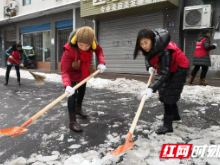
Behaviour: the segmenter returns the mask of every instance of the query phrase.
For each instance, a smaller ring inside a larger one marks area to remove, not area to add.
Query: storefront
[[[86,18],[95,19],[97,22],[98,36],[98,40],[103,49],[106,61],[107,68],[107,72],[120,73],[143,74],[147,74],[145,67],[144,56],[139,56],[137,60],[133,60],[133,56],[134,48],[136,43],[136,39],[138,31],[144,28],[148,28],[152,29],[159,28],[165,28],[172,31],[175,30],[179,37],[179,27],[177,27],[179,24],[179,19],[174,19],[167,15],[167,11],[170,10],[172,15],[176,15],[174,16],[177,17],[176,13],[180,12],[180,7],[179,0],[140,0],[136,1],[130,0],[117,0],[107,1],[103,0],[99,1],[90,1],[86,0],[81,2],[81,16]],[[175,27],[167,27],[167,22],[173,22],[173,24],[178,25]],[[179,38],[173,38],[178,44]]]
[[[63,46],[67,43],[70,33],[75,29],[85,25],[92,26],[92,21],[90,20],[80,18],[80,8],[75,9],[47,16],[42,18],[38,18],[18,23],[20,38],[24,46],[32,46],[35,54],[35,61],[37,69],[52,70],[60,70],[60,65],[61,59],[63,52]],[[26,26],[30,24],[33,26]]]
[[[33,26],[24,27],[20,29],[21,37],[23,42],[22,45],[25,46],[32,46],[35,54],[34,60],[35,59],[36,68],[46,69],[50,69],[50,45],[51,47],[50,40],[50,31],[51,27],[49,23],[47,24],[45,24]]]

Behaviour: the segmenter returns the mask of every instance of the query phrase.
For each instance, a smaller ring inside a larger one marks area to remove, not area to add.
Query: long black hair
[[[19,47],[23,48],[21,47],[23,46],[19,43],[12,45],[12,50],[14,51],[18,51],[18,52],[23,53],[23,50],[22,49],[19,51],[17,49]]]
[[[146,38],[151,40],[152,42],[152,46],[154,45],[155,41],[155,36],[154,32],[150,29],[146,28],[147,29],[143,29],[139,31],[137,36],[136,45],[135,47],[133,56],[135,60],[137,57],[140,50],[142,52],[144,56],[146,56],[149,54],[141,47],[140,43],[141,39]]]

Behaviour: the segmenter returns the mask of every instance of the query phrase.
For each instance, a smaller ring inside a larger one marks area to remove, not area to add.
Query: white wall
[[[4,2],[5,0],[0,0],[0,20],[4,18],[4,5],[5,7]]]
[[[73,2],[80,2],[80,0],[31,0],[31,4],[29,5],[23,6],[23,0],[16,0],[17,4],[18,4],[17,15],[22,15],[31,13],[47,9],[49,8],[58,7],[58,6]],[[4,19],[4,7],[6,4],[6,2],[10,2],[12,0],[0,0],[0,20]]]

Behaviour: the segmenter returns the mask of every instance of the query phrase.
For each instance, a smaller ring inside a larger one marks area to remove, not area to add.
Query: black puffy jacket
[[[155,55],[159,54],[159,65],[160,71],[157,76],[153,82],[153,83],[148,87],[153,89],[153,93],[159,90],[159,100],[167,104],[173,104],[177,102],[180,98],[180,94],[182,93],[183,87],[186,81],[186,78],[188,73],[188,69],[184,68],[178,67],[177,71],[173,73],[170,73],[171,62],[172,58],[173,50],[171,50],[165,49],[169,43],[170,41],[170,36],[169,32],[163,29],[156,29],[154,30],[155,36],[155,41],[154,46],[151,51],[150,51],[146,57],[146,62],[148,66],[147,68],[151,67],[150,66],[150,61]]]

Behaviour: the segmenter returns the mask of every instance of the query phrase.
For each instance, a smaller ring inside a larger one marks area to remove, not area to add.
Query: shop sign
[[[121,10],[123,9],[127,9],[144,5],[147,5],[160,2],[166,1],[168,0],[81,0],[84,2],[82,3],[92,2],[93,7],[99,7],[102,14],[103,13],[115,11]]]

